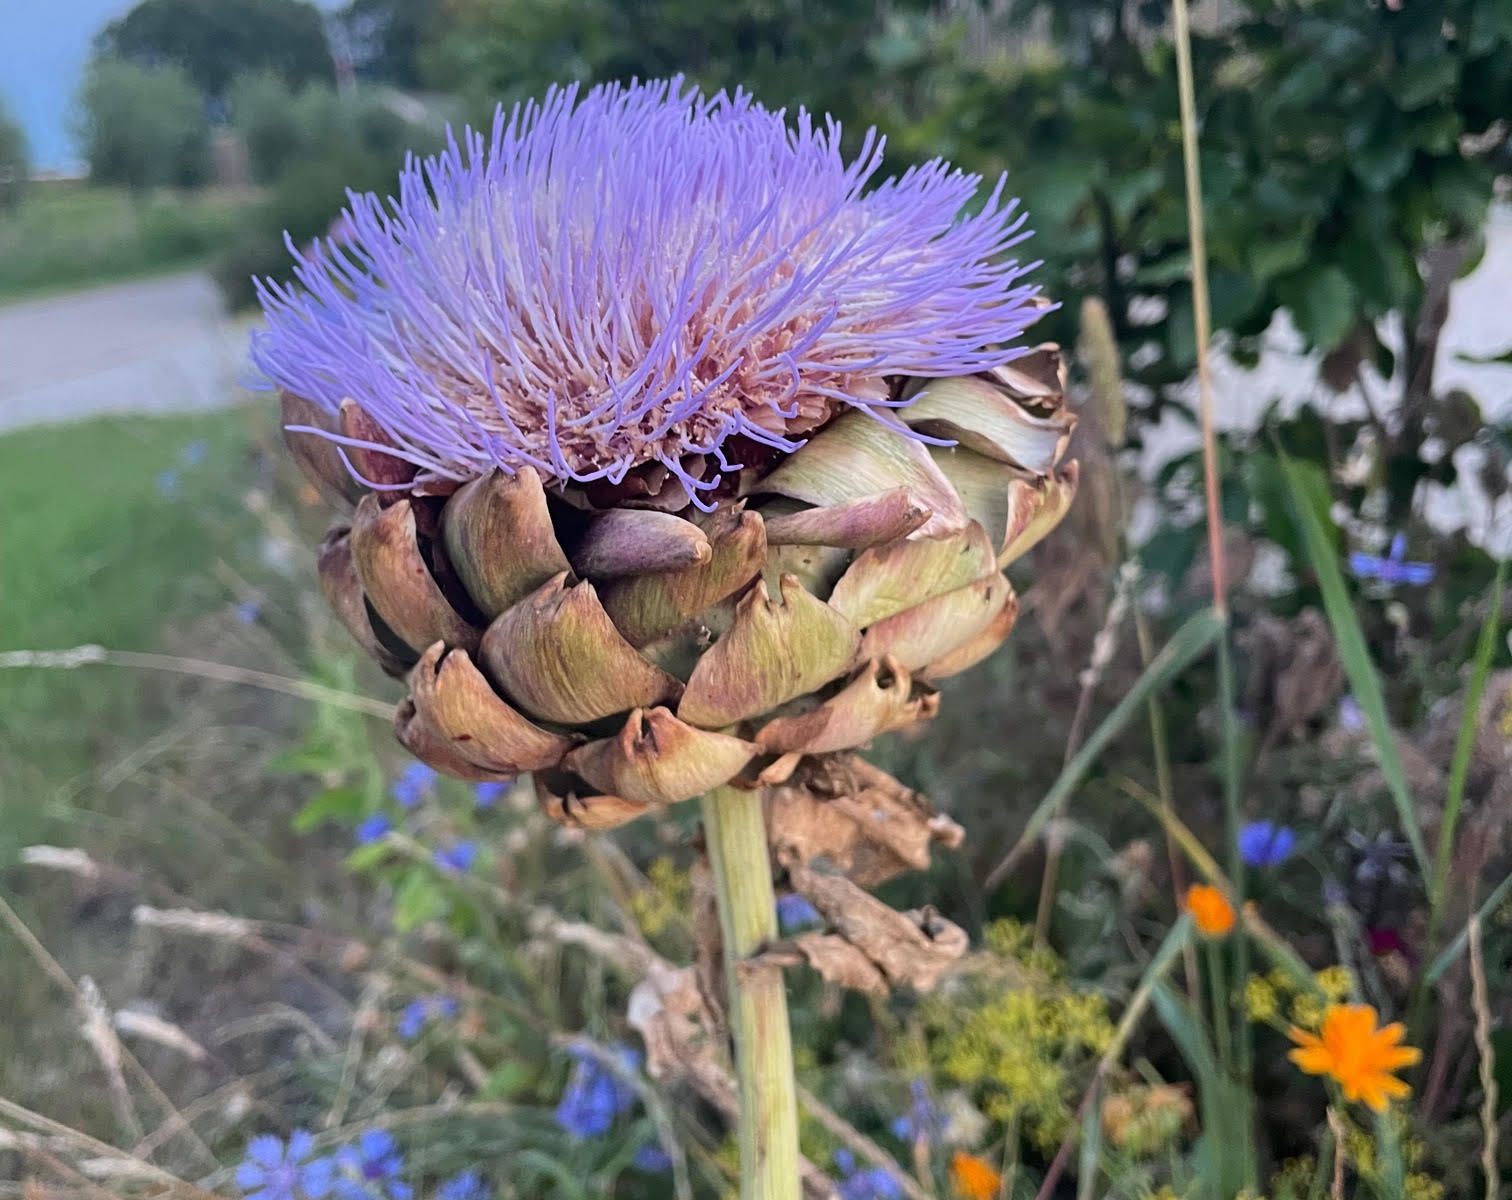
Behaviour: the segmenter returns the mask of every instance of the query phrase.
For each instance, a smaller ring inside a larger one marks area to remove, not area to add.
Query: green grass
[[[0,301],[56,289],[147,274],[203,260],[227,242],[242,225],[256,198],[244,192],[163,193],[136,201],[123,190],[70,183],[36,183],[28,189],[17,212],[0,214]]]
[[[212,571],[217,558],[252,554],[252,522],[240,503],[250,475],[255,416],[244,409],[172,418],[116,418],[26,430],[0,438],[0,504],[6,531],[0,565],[0,650],[67,647],[88,641],[125,649],[159,649],[164,625],[228,601],[227,586]],[[0,843],[0,862],[23,836],[38,795],[92,767],[102,745],[118,745],[148,724],[138,699],[139,683],[126,672],[90,668],[81,671],[9,670],[0,674]]]

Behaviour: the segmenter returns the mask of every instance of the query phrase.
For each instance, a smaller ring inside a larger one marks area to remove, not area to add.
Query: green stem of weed
[[[701,800],[705,835],[715,879],[727,967],[729,1022],[734,1039],[740,1108],[739,1131],[742,1200],[798,1200],[800,1193],[796,1091],[784,979],[780,967],[754,964],[751,957],[778,934],[761,793],[724,787],[712,791]]]
[[[1232,1078],[1234,1066],[1232,1039],[1232,1016],[1228,1002],[1227,974],[1224,959],[1224,947],[1218,940],[1208,942],[1205,948],[1207,961],[1209,989],[1213,1016],[1213,1025],[1218,1055],[1226,1077]]]

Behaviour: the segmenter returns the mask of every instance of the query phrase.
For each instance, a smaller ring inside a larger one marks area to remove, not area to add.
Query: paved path
[[[165,276],[0,307],[0,432],[29,425],[72,420],[103,413],[156,413],[222,407],[238,400],[237,382],[245,357],[245,330],[228,317],[210,277],[197,272]]]

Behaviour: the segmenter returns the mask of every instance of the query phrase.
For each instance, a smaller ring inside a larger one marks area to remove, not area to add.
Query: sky
[[[81,166],[72,131],[76,97],[93,38],[107,23],[133,8],[138,0],[0,0],[0,104],[25,130],[34,169],[52,171],[78,170]],[[331,9],[339,5],[328,0],[318,6]]]

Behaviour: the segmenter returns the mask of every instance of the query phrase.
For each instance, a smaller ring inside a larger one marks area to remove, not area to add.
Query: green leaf
[[[1388,1109],[1375,1117],[1377,1156],[1377,1170],[1371,1181],[1372,1189],[1380,1200],[1403,1200],[1405,1193],[1405,1168],[1399,1127],[1392,1110]]]
[[[1336,266],[1329,265],[1319,268],[1306,268],[1279,279],[1276,284],[1277,295],[1290,311],[1298,328],[1313,346],[1326,351],[1337,345],[1353,326],[1355,319],[1352,287],[1347,276]]]
[[[1312,247],[1311,231],[1304,231],[1294,235],[1274,240],[1256,241],[1249,247],[1249,259],[1251,270],[1258,278],[1267,279],[1294,270],[1306,261]]]
[[[1082,1120],[1078,1162],[1077,1200],[1093,1200],[1097,1182],[1103,1124],[1101,1114],[1100,1085],[1093,1084],[1097,1090],[1089,1099]]]
[[[292,828],[299,833],[308,833],[326,822],[351,823],[365,814],[365,796],[361,789],[350,786],[327,788],[316,794],[297,812],[292,821]]]
[[[448,907],[447,899],[436,885],[429,871],[422,867],[414,867],[405,872],[396,888],[394,906],[394,924],[400,932],[409,932],[425,922],[443,915]]]
[[[1318,465],[1296,462],[1280,451],[1281,464],[1294,501],[1294,509],[1322,594],[1325,608],[1352,691],[1363,710],[1380,767],[1402,827],[1425,878],[1429,873],[1430,863],[1385,706],[1384,695],[1342,573],[1334,544],[1335,530],[1320,517],[1314,502],[1320,487],[1326,495],[1327,484]]]
[[[1430,965],[1424,976],[1424,985],[1431,986],[1436,983],[1465,949],[1468,943],[1468,924],[1439,954]],[[1512,875],[1507,875],[1491,892],[1478,910],[1478,917],[1484,924],[1512,892]]]

